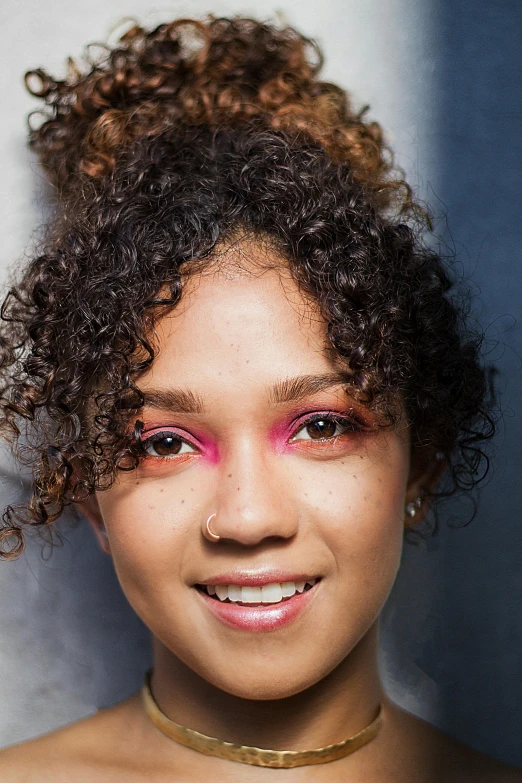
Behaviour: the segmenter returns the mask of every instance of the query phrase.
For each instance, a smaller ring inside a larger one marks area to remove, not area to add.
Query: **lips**
[[[293,579],[285,579],[279,582],[270,580],[262,582],[258,575],[241,577],[235,576],[227,579],[213,578],[212,583],[195,585],[197,592],[206,608],[217,619],[229,627],[239,630],[254,632],[263,632],[274,631],[290,624],[301,615],[314,599],[319,587],[317,578]]]

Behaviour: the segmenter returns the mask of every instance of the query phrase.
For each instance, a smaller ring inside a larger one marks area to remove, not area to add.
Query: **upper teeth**
[[[297,592],[302,593],[306,585],[314,586],[317,579],[310,579],[305,581],[276,583],[259,586],[217,585],[206,585],[204,586],[210,595],[217,595],[220,601],[230,600],[231,602],[252,603],[264,603],[268,604],[280,602],[284,598],[290,598]]]

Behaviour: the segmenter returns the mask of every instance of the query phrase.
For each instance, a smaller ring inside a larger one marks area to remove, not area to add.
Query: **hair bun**
[[[179,124],[220,125],[256,120],[268,127],[300,133],[322,146],[334,162],[349,162],[354,175],[383,205],[400,183],[390,182],[391,160],[378,123],[368,123],[352,110],[346,92],[317,78],[323,59],[319,46],[290,27],[281,28],[246,18],[209,18],[205,21],[180,19],[148,31],[135,23],[112,48],[104,46],[96,59],[88,54],[80,64],[70,59],[66,78],[59,81],[40,68],[25,74],[28,90],[47,104],[43,123],[30,129],[30,143],[37,151],[50,179],[63,194],[84,174],[96,179],[110,173],[117,158],[135,139],[156,135]]]

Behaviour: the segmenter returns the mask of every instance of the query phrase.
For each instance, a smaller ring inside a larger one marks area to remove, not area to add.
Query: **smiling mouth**
[[[311,590],[319,580],[314,578],[305,581],[273,583],[260,586],[220,585],[209,585],[199,584],[195,585],[196,589],[217,601],[224,603],[231,603],[241,606],[264,606],[277,604],[288,601],[295,596]]]

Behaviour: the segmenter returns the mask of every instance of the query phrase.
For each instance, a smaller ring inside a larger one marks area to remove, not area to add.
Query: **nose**
[[[292,500],[292,494],[275,455],[267,456],[262,454],[258,444],[246,440],[236,448],[225,461],[220,476],[220,484],[217,504],[212,522],[212,531],[222,539],[227,539],[245,546],[254,546],[269,538],[289,539],[297,533],[299,514],[296,502]]]

